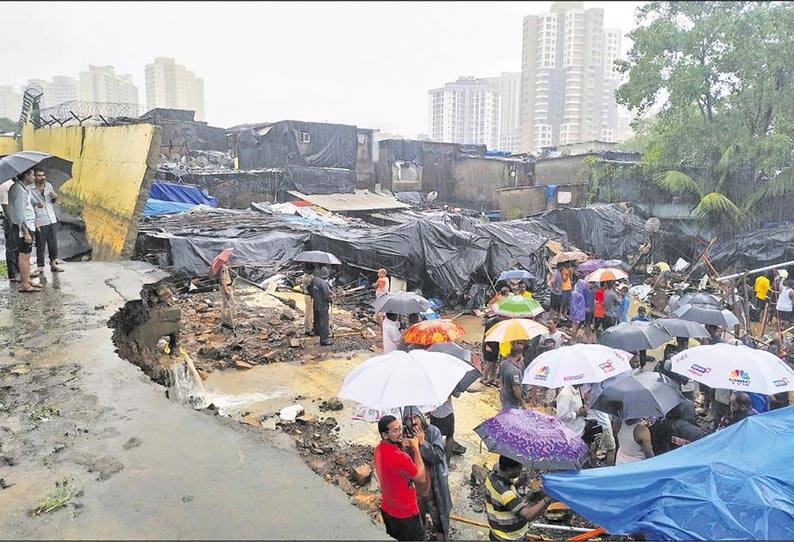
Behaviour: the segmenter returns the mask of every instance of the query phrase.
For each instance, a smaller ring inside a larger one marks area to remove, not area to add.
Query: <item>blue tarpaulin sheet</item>
[[[794,540],[794,407],[787,407],[751,417],[702,439],[660,456],[620,466],[543,475],[544,492],[564,502],[574,511],[612,534],[643,533],[647,539],[680,540],[772,539]]]
[[[188,203],[165,201],[152,198],[149,198],[146,203],[144,211],[144,216],[149,216],[179,213],[191,209],[198,205],[194,203]]]
[[[149,197],[157,200],[173,202],[190,203],[195,205],[202,204],[213,207],[217,207],[217,202],[216,198],[207,195],[197,187],[192,185],[171,183],[156,180],[152,183]]]

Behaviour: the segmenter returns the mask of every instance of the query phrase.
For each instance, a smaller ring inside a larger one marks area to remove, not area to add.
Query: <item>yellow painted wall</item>
[[[19,144],[17,140],[12,136],[0,136],[0,155],[4,155],[13,153],[19,151]]]
[[[63,204],[70,212],[81,215],[85,223],[87,239],[92,248],[92,258],[102,260],[114,260],[131,255],[140,220],[155,171],[159,144],[159,129],[149,123],[123,126],[75,126],[34,129],[30,125],[23,127],[22,150],[36,150],[56,155],[73,162],[72,177],[59,190]]]

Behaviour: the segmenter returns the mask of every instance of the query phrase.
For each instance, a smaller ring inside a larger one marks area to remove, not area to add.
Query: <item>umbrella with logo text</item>
[[[768,351],[750,348],[743,345],[734,345],[721,343],[713,345],[704,345],[690,348],[671,358],[672,371],[713,388],[735,390],[770,395],[794,390],[794,371],[782,360]]]
[[[605,346],[596,344],[576,344],[569,346],[565,346],[542,353],[532,361],[525,371],[522,381],[523,384],[535,385],[551,388],[557,388],[569,385],[601,382],[608,378],[632,370],[629,361],[631,354]]]

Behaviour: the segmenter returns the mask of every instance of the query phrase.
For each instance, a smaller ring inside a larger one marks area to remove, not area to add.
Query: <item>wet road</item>
[[[163,388],[153,383],[137,368],[116,356],[105,321],[124,301],[136,298],[143,283],[160,279],[160,272],[141,262],[68,264],[67,272],[48,282],[44,293],[31,295],[10,291],[5,280],[0,287],[0,476],[12,486],[0,491],[0,538],[189,538],[384,539],[386,533],[351,504],[344,492],[326,483],[303,464],[288,439],[279,433],[256,431],[232,420],[189,409],[166,399]],[[81,493],[60,509],[34,518],[26,514],[64,478]]]

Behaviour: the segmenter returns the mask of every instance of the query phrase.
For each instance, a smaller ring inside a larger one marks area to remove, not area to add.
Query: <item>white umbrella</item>
[[[629,353],[598,344],[577,344],[558,348],[539,355],[526,369],[522,380],[523,384],[535,385],[551,388],[587,383],[598,383],[624,372],[630,371],[631,367],[628,360],[633,356]]]
[[[345,377],[338,398],[352,400],[374,409],[381,410],[419,405],[427,405],[436,407],[444,403],[467,372],[471,370],[471,366],[463,361],[449,354],[419,350],[407,352],[397,350],[389,353],[371,358],[360,365]]]
[[[713,388],[726,389],[770,395],[794,390],[794,371],[778,357],[764,350],[753,349],[743,345],[736,346],[724,343],[706,345],[690,348],[672,357],[672,371]]]

